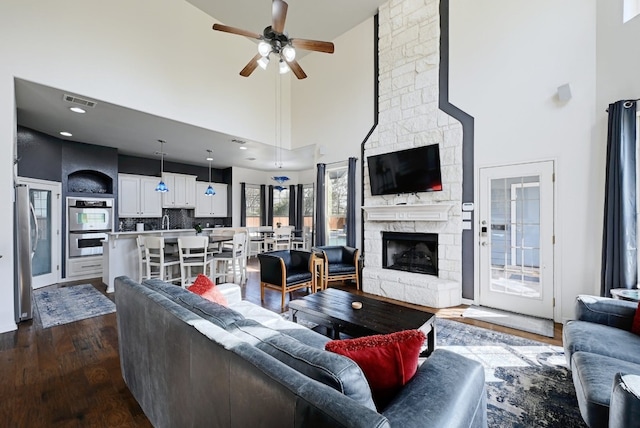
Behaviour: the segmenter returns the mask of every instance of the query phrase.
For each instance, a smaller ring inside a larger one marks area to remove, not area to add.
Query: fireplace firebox
[[[382,256],[383,268],[422,274],[434,275],[438,276],[438,234],[428,233],[382,232]]]

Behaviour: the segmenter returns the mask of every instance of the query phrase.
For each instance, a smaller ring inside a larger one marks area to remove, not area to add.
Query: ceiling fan
[[[279,57],[279,67],[280,73],[286,73],[290,69],[299,80],[308,77],[295,59],[295,48],[300,49],[328,53],[334,53],[334,43],[328,42],[294,38],[290,38],[284,30],[288,4],[282,0],[273,0],[272,7],[272,24],[264,29],[262,34],[220,24],[213,24],[213,30],[240,35],[260,40],[258,47],[258,52],[240,72],[241,76],[247,77],[259,66],[265,70],[269,62],[269,58],[272,53]]]

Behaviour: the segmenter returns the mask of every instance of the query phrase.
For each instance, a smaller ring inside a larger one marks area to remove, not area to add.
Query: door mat
[[[40,318],[43,328],[47,328],[77,321],[84,319],[116,312],[115,304],[107,297],[90,284],[83,284],[58,288],[47,287],[34,290],[33,296]]]
[[[474,319],[487,322],[536,334],[548,337],[554,337],[554,324],[553,320],[546,319],[529,316],[501,310],[473,305],[463,312],[462,316],[468,318]]]

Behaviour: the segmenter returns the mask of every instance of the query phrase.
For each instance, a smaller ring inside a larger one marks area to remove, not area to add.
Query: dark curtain
[[[605,208],[604,217],[601,284],[601,296],[610,297],[611,288],[634,288],[637,283],[636,213],[636,101],[619,101],[609,105],[605,197]]]
[[[241,227],[246,227],[246,183],[242,182],[241,185],[241,199],[240,224]]]
[[[299,184],[295,187],[297,188],[296,193],[295,223],[297,229],[302,230],[304,226],[304,184]]]
[[[292,225],[299,229],[300,225],[296,221],[296,202],[297,198],[296,191],[296,185],[290,185],[289,188],[289,225]]]
[[[267,213],[268,211],[267,220],[267,226],[273,226],[273,216],[274,196],[273,191],[274,193],[274,186],[269,184],[268,189],[268,195]]]
[[[314,245],[318,246],[322,246],[326,245],[326,232],[327,224],[325,203],[326,183],[325,184],[326,165],[320,162],[317,166],[316,191],[316,211],[315,234],[315,241]]]
[[[347,192],[347,201],[346,224],[346,242],[347,246],[354,247],[356,246],[356,166],[357,158],[351,157],[348,160],[348,169]]]
[[[265,204],[266,198],[266,185],[262,184],[264,185],[260,185],[260,225],[263,226],[267,225],[267,212]]]

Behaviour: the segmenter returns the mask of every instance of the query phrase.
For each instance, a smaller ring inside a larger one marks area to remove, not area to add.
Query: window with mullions
[[[313,229],[315,201],[314,184],[305,184],[303,188],[303,225],[309,227],[312,231]]]
[[[345,166],[327,171],[327,215],[328,245],[346,245],[346,214],[347,210],[348,168]]]
[[[289,225],[289,189],[288,187],[286,189],[280,191],[276,189],[273,190],[273,224],[277,226],[279,222],[280,226],[285,226]]]
[[[256,227],[261,226],[260,221],[260,214],[262,206],[262,202],[260,196],[260,187],[256,185],[251,185],[247,184],[245,187],[246,211],[246,227]]]

